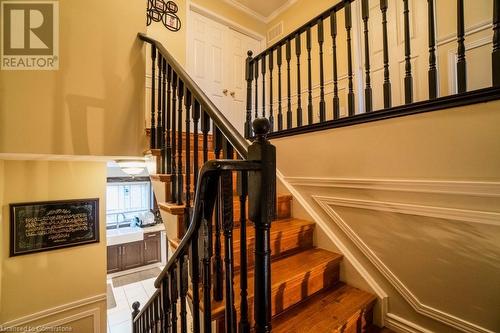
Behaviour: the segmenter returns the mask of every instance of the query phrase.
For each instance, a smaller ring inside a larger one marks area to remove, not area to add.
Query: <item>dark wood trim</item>
[[[327,121],[322,123],[317,123],[300,127],[293,128],[271,133],[267,136],[271,139],[303,134],[335,128],[349,126],[398,117],[434,111],[480,103],[492,101],[500,99],[500,88],[486,88],[460,94],[442,97],[432,100],[422,101],[381,110],[368,113],[357,114],[353,116],[340,118],[341,119]]]

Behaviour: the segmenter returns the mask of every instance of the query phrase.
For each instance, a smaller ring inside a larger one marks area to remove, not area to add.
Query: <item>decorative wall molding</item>
[[[316,196],[311,196],[316,202],[335,223],[350,239],[401,295],[414,309],[418,313],[446,324],[464,332],[473,333],[493,333],[492,331],[445,312],[422,303],[397,277],[371,250],[368,246],[337,213],[331,205],[335,205],[339,198],[335,198]],[[359,205],[361,200],[342,198],[346,201],[351,201]],[[367,206],[364,208],[377,210],[383,205],[378,206]]]
[[[449,94],[457,94],[458,91],[457,86],[457,70],[456,66],[457,60],[457,49],[452,49],[448,51],[448,78]],[[488,36],[484,36],[486,37],[481,38],[471,41],[466,40],[465,47],[465,51],[467,51],[484,46],[492,44],[492,38]]]
[[[261,44],[261,49],[266,43],[266,38],[262,35],[226,17],[220,15],[210,10],[192,2],[190,2],[188,8],[192,11],[213,20],[229,27],[260,42]],[[189,25],[189,16],[187,19]],[[189,27],[188,31],[189,34]]]
[[[491,20],[487,20],[485,21],[479,22],[473,25],[472,25],[465,29],[465,37],[469,36],[472,34],[485,30],[492,29],[492,22]],[[437,47],[441,46],[448,43],[456,41],[457,38],[456,33],[452,33],[437,39],[436,44]]]
[[[463,195],[487,197],[500,197],[500,182],[462,181],[443,181],[421,180],[399,179],[337,178],[305,177],[284,177],[284,180],[292,185],[297,186],[331,187],[336,188],[349,188],[369,190],[401,191],[406,192],[440,193],[454,195]]]
[[[392,313],[388,313],[386,317],[386,326],[391,329],[397,332],[408,333],[434,333],[428,330],[397,315]]]
[[[267,22],[265,23],[269,23],[279,15],[284,12],[297,2],[299,0],[288,0],[287,2],[273,12],[266,18]]]
[[[88,305],[94,304],[102,301],[106,301],[107,295],[103,293],[86,298],[47,309],[18,318],[4,323],[0,325],[0,326],[9,328],[10,327],[22,326],[30,323],[36,321],[67,311]]]
[[[288,9],[298,1],[296,0],[289,0],[270,14],[267,16],[261,14],[253,10],[239,2],[234,0],[222,0],[232,6],[242,11],[263,23],[269,23],[279,15]]]
[[[317,187],[362,189],[368,191],[389,191],[435,193],[453,195],[464,195],[484,197],[500,197],[500,182],[458,181],[438,181],[395,179],[366,179],[344,178],[292,177],[285,177],[278,171],[278,177],[298,202],[311,216],[318,225],[372,287],[379,285],[355,257],[351,251],[343,252],[348,248],[347,244],[343,244],[328,226],[329,222],[324,220],[306,200],[297,187]],[[443,323],[464,332],[485,333],[494,333],[489,330],[440,310],[423,304],[371,250],[343,220],[328,203],[329,197],[311,196],[314,200],[374,266],[387,280],[417,313]],[[374,209],[395,209],[427,216],[430,214],[445,213],[459,219],[478,219],[470,216],[472,211],[463,210],[451,211],[444,211],[439,207],[418,206],[421,210],[406,204],[390,203],[389,208],[382,206],[386,203],[367,200],[337,198],[332,201],[338,204]],[[430,333],[430,331],[393,313],[389,313],[387,307],[383,312],[385,325],[396,331],[412,333],[416,332]],[[500,214],[495,212],[481,212],[481,217],[477,222],[490,224],[491,220],[497,225]],[[387,303],[389,297],[383,290],[384,295]]]
[[[313,219],[318,226],[322,229],[325,234],[339,250],[368,284],[376,294],[380,301],[382,320],[381,324],[384,325],[384,319],[388,311],[388,295],[373,277],[368,272],[351,251],[328,227],[328,222],[322,219],[318,214],[314,208],[310,206],[303,196],[292,186],[285,179],[282,173],[277,169],[277,177],[298,202]]]
[[[387,212],[392,212],[401,214],[421,216],[442,219],[450,221],[459,221],[500,226],[500,213],[496,212],[474,210],[451,208],[435,206],[411,204],[388,201],[365,200],[361,199],[334,197],[319,196],[313,195],[312,198],[318,202],[328,205],[366,209]]]
[[[49,323],[43,324],[44,327],[53,328],[65,325],[75,321],[83,318],[92,317],[93,321],[93,333],[99,333],[101,332],[100,328],[101,324],[100,313],[100,308],[94,308],[92,309],[75,314]]]
[[[234,0],[222,0],[226,3],[241,11],[263,23],[267,23],[267,17],[253,10],[239,2]]]

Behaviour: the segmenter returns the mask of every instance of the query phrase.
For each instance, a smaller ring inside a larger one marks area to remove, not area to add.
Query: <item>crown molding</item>
[[[266,23],[268,23],[275,19],[276,17],[288,9],[298,1],[299,0],[288,0],[287,2],[274,11],[268,16],[266,17],[267,21]]]
[[[222,0],[226,3],[232,6],[237,9],[241,10],[242,11],[263,23],[267,23],[267,19],[266,16],[264,16],[251,9],[244,5],[234,0]]]
[[[244,12],[263,23],[269,23],[279,15],[288,9],[294,4],[299,0],[289,0],[281,6],[275,10],[269,15],[265,16],[234,0],[222,0],[226,3]]]

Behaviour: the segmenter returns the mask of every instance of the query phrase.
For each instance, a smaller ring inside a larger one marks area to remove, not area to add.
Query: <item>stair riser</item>
[[[314,230],[314,226],[306,227],[306,228],[288,231],[284,235],[277,233],[271,233],[271,258],[275,259],[313,248]],[[239,271],[241,260],[240,254],[241,252],[239,239],[234,239],[233,246],[233,253],[234,261],[233,261],[235,272]],[[247,264],[249,268],[252,268],[254,263],[254,253],[255,247],[254,238],[247,238]],[[183,224],[181,219],[178,219],[177,229],[182,232],[184,229]],[[221,250],[221,255],[224,256],[225,251],[223,235],[221,237],[221,241],[222,245]],[[176,243],[171,245],[176,248]]]
[[[308,297],[322,290],[333,287],[339,280],[339,266],[337,262],[335,264],[325,268],[312,271],[310,275],[306,274],[298,281],[294,281],[280,288],[272,290],[271,300],[272,302],[272,315],[274,316],[299,303]],[[253,297],[249,297],[248,301],[249,309],[249,319],[252,326],[254,325],[253,311]],[[212,319],[217,321],[217,327],[224,328],[224,312],[219,315],[215,315]],[[234,289],[234,293],[240,293],[239,286],[235,284]],[[237,304],[237,318],[240,319],[239,304]],[[225,332],[218,329],[217,332]]]
[[[301,231],[297,230],[283,235],[275,234],[271,234],[271,258],[274,259],[304,250],[309,249],[313,247],[313,227]],[[249,267],[253,267],[254,261],[254,253],[255,247],[254,238],[252,238],[247,240],[247,262]],[[234,266],[235,270],[239,270],[240,266],[240,242],[235,240],[233,245],[234,261]]]
[[[292,208],[291,206],[292,202],[292,197],[288,195],[284,195],[282,196],[278,196],[277,201],[277,215],[276,219],[285,219],[290,217]],[[240,216],[240,204],[239,200],[233,200],[233,216],[234,226],[239,226]],[[170,202],[171,198],[170,190],[171,188],[168,183],[165,183],[165,202]],[[157,195],[157,198],[161,198],[163,193],[159,193],[155,192],[155,195]],[[162,191],[164,187],[156,186],[153,188]],[[194,194],[192,191],[191,196],[191,201],[194,202]],[[248,221],[248,203],[247,206],[247,212],[246,216]]]

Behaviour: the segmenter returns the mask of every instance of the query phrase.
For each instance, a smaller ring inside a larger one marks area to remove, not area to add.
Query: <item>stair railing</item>
[[[411,34],[409,0],[402,0],[402,14],[403,19],[404,65],[404,75],[401,88],[405,104],[397,106],[392,105],[396,98],[392,95],[391,80],[396,77],[390,73],[390,61],[393,55],[390,51],[388,42],[395,32],[388,31],[387,20],[389,0],[380,0],[378,8],[367,0],[340,0],[339,2],[310,20],[257,55],[249,51],[246,63],[247,99],[245,137],[252,137],[251,127],[252,119],[259,117],[268,118],[271,124],[271,138],[288,136],[407,115],[499,99],[500,95],[500,0],[493,0],[491,71],[491,87],[471,91],[467,86],[465,15],[464,0],[457,0],[456,62],[455,66],[457,93],[448,96],[440,95],[437,57],[435,0],[427,0],[427,22],[418,19],[412,23],[422,29],[422,24],[427,23],[428,39],[428,100],[418,101],[414,93],[415,69],[412,61]],[[373,32],[369,30],[370,26],[380,25],[382,29],[383,83],[378,91],[373,91],[372,75],[374,71],[370,66],[370,37]],[[361,25],[360,41],[362,45],[364,73],[353,73],[353,22]],[[339,59],[346,59],[347,75],[341,78],[339,74]],[[383,96],[383,106],[375,110],[373,100],[374,93]],[[325,65],[327,61],[331,66],[331,82],[325,83]],[[361,22],[354,22],[356,6],[359,2],[361,7]],[[370,17],[370,9],[380,10],[380,21],[372,21],[376,18]],[[347,91],[345,102],[341,104],[339,90]],[[338,32],[343,28],[346,36],[340,40]],[[307,72],[307,83],[301,82],[301,75]],[[345,46],[345,53],[338,53],[338,45]],[[312,69],[313,63],[318,65],[317,76]],[[347,82],[346,88],[339,88],[343,79]],[[339,23],[337,16],[344,18],[342,27]],[[327,39],[329,51],[325,56],[325,46]],[[317,87],[320,96],[314,96]],[[313,87],[313,80],[320,83]],[[355,81],[355,75],[363,77]],[[347,110],[343,116],[341,109]]]
[[[152,81],[159,84],[151,84],[151,149],[159,148],[161,152],[161,170],[171,174],[172,184],[172,202],[183,205],[186,231],[178,247],[155,282],[156,291],[141,310],[139,302],[133,304],[132,322],[133,333],[152,332],[188,332],[187,297],[192,300],[192,328],[195,333],[212,331],[212,301],[224,302],[224,332],[271,332],[271,298],[270,231],[271,221],[275,214],[276,156],[275,148],[265,139],[271,127],[267,119],[261,118],[253,120],[254,141],[251,145],[222,114],[159,41],[140,33],[138,38],[151,45]],[[234,210],[233,172],[238,176],[237,193],[239,201],[240,245],[239,269],[240,273],[240,286],[234,286],[235,260],[233,246]],[[254,284],[253,298],[248,296],[248,272],[246,237],[247,217],[254,225],[255,235],[253,274]],[[199,162],[199,132],[200,128],[202,137],[202,163]],[[191,202],[191,178],[195,179],[194,203]],[[216,159],[208,161],[209,149],[213,149]],[[240,302],[236,304],[235,293],[239,288]],[[212,145],[208,144],[210,131],[212,135]],[[158,76],[154,75],[158,65]]]

